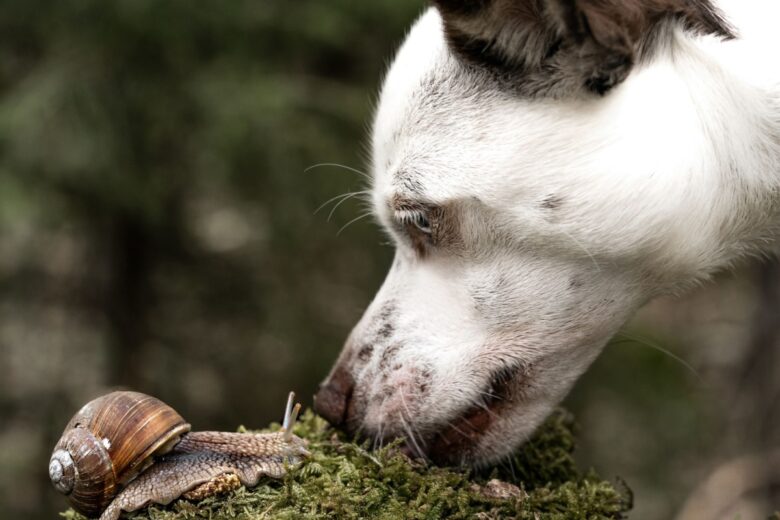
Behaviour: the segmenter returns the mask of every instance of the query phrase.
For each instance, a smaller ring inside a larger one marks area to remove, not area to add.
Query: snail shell
[[[121,487],[129,482],[152,463],[154,456],[169,451],[190,428],[189,424],[172,408],[156,398],[140,393],[123,391],[108,394],[89,402],[69,422],[50,459],[49,475],[56,489],[67,496],[73,508],[88,516],[97,516],[106,508]]]

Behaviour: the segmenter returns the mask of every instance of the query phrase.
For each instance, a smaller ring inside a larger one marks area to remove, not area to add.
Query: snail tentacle
[[[289,431],[292,427],[296,419],[292,417],[293,408],[295,396],[295,393],[291,391],[288,396],[287,405],[286,403],[284,418],[283,416],[282,429],[285,431]]]

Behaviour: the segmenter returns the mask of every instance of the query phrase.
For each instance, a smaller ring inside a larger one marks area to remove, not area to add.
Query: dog
[[[414,24],[385,77],[373,125],[371,202],[375,215],[396,246],[396,257],[383,285],[348,338],[337,361],[315,396],[315,410],[335,425],[379,443],[402,437],[410,454],[444,464],[479,466],[499,462],[525,441],[566,394],[610,339],[638,308],[656,296],[685,291],[745,257],[775,255],[780,234],[780,69],[779,2],[758,0],[436,0]]]

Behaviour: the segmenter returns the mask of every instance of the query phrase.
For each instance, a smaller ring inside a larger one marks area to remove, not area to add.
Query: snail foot
[[[225,494],[238,488],[242,485],[238,476],[234,473],[225,473],[215,477],[208,481],[187,492],[183,493],[182,497],[188,500],[194,501],[198,501],[208,497]]]

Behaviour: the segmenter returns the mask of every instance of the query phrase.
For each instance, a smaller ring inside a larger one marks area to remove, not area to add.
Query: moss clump
[[[509,461],[498,467],[478,473],[430,466],[407,459],[393,445],[371,453],[363,446],[347,441],[313,413],[307,412],[295,428],[295,433],[309,440],[312,457],[281,480],[266,480],[253,489],[242,488],[228,495],[206,499],[197,503],[180,500],[167,507],[154,506],[127,516],[133,520],[236,519],[306,519],[323,518],[346,519],[436,519],[443,518],[466,519],[607,519],[622,518],[631,506],[630,492],[624,485],[616,486],[591,474],[582,474],[576,467],[572,457],[574,445],[573,422],[569,414],[558,410]],[[84,518],[69,510],[62,516],[74,520]]]

